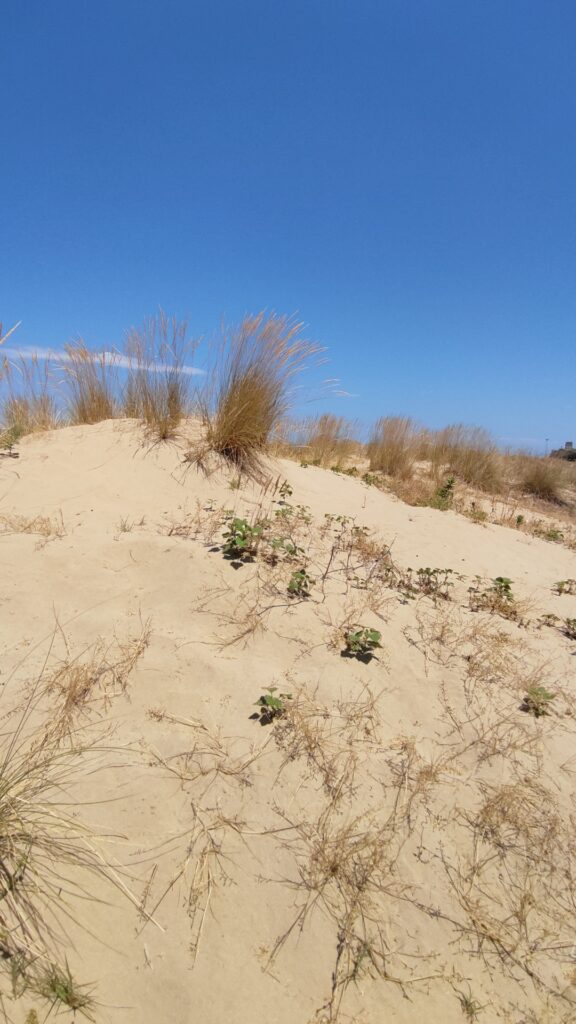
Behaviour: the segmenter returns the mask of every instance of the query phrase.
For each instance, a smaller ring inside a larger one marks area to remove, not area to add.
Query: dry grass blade
[[[39,543],[43,547],[49,540],[66,537],[66,530],[61,512],[59,517],[54,519],[41,515],[30,518],[15,514],[8,514],[0,515],[0,536],[4,534],[26,534],[39,535],[43,540]]]

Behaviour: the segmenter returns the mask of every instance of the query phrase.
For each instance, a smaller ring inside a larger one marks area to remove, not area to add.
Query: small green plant
[[[442,511],[448,510],[452,505],[454,496],[455,476],[450,476],[436,491],[429,502],[430,506]]]
[[[563,532],[557,528],[553,527],[545,531],[543,535],[544,539],[548,540],[552,542],[558,542],[563,540],[564,536]]]
[[[324,517],[327,525],[339,524],[341,526],[345,526],[353,522],[353,518],[342,514],[325,513]]]
[[[245,519],[233,518],[229,521],[227,530],[223,534],[225,541],[222,549],[226,558],[240,560],[252,560],[255,556],[264,531],[265,523],[257,523],[252,525]]]
[[[477,523],[482,523],[486,521],[488,517],[488,513],[483,509],[473,500],[469,508],[465,512],[468,518]]]
[[[362,475],[362,481],[369,486],[377,486],[378,482],[378,478],[374,473],[367,472]]]
[[[493,581],[493,586],[491,589],[496,593],[499,598],[510,602],[514,601],[514,596],[512,590],[512,580],[506,577],[498,576]]]
[[[266,688],[266,692],[260,696],[255,705],[260,709],[251,716],[252,719],[259,720],[261,725],[273,724],[274,720],[284,715],[286,710],[286,701],[292,700],[292,694],[282,692],[276,695],[277,687],[272,687]]]
[[[576,579],[565,579],[555,583],[553,589],[559,595],[567,594],[572,595],[576,594]]]
[[[345,648],[343,652],[345,656],[358,658],[358,660],[367,661],[371,660],[377,649],[381,648],[381,632],[372,628],[360,626],[356,626],[345,635]]]
[[[289,497],[293,495],[293,490],[289,483],[285,479],[279,489],[279,494],[281,499],[284,500]]]
[[[473,1022],[478,1019],[478,1014],[485,1008],[473,998],[470,990],[468,994],[458,992],[459,999],[461,1008],[467,1020]]]
[[[293,572],[287,587],[288,593],[291,597],[307,598],[310,594],[310,588],[314,582],[304,568]]]
[[[560,620],[558,616],[553,613],[546,613],[540,617],[540,621],[541,625],[549,627],[554,628]]]
[[[525,520],[525,516],[521,514],[517,514],[515,522],[516,522],[516,526],[519,527],[524,524]]]
[[[506,577],[500,576],[493,579],[490,586],[482,588],[483,579],[476,575],[474,584],[468,588],[470,608],[474,611],[484,610],[499,614],[505,618],[518,619],[518,610],[512,588],[512,580]]]
[[[17,454],[13,452],[13,449],[23,435],[23,431],[21,427],[15,425],[0,433],[0,450],[7,451],[9,456],[14,457]]]
[[[564,633],[569,639],[576,640],[576,618],[566,618],[564,621]]]
[[[229,488],[233,490],[238,490],[241,486],[241,477],[237,476],[230,479],[229,484]]]
[[[398,588],[405,597],[412,598],[417,594],[449,600],[451,599],[450,590],[454,585],[451,578],[454,574],[453,570],[449,569],[424,567],[416,570],[409,568],[399,577],[397,584]]]
[[[35,987],[39,995],[50,1003],[52,1008],[60,1008],[67,1007],[75,1013],[79,1012],[89,1020],[94,1021],[92,1012],[94,1001],[91,995],[86,990],[86,986],[77,986],[72,976],[67,963],[65,970],[55,966],[51,966]]]
[[[289,561],[299,558],[304,555],[304,550],[293,542],[290,538],[272,538],[269,543],[269,549],[264,556],[266,561],[273,565],[277,564],[280,560]]]
[[[547,715],[550,702],[555,699],[555,694],[547,690],[542,686],[531,686],[522,700],[521,710],[532,715],[537,718]]]

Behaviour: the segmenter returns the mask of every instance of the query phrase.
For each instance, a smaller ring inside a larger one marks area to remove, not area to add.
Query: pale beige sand
[[[68,959],[79,981],[95,982],[96,1020],[145,1024],[309,1024],[313,1021],[403,1022],[467,1020],[463,997],[481,1021],[567,1022],[576,1019],[576,910],[572,904],[574,812],[576,642],[537,621],[542,613],[576,618],[576,596],[556,596],[554,581],[576,577],[576,553],[503,527],[475,525],[454,513],[411,507],[356,480],[282,460],[271,468],[294,489],[289,504],[308,506],[313,522],[300,528],[315,584],[310,601],[291,604],[284,592],[292,567],[251,563],[236,569],[215,549],[223,537],[217,509],[253,514],[260,503],[269,517],[284,507],[258,487],[230,488],[232,474],[184,472],[178,445],[143,447],[140,428],[116,420],[24,439],[20,458],[0,463],[0,516],[49,517],[64,524],[64,535],[53,539],[15,532],[0,534],[0,662],[5,710],[48,658],[48,673],[69,653],[77,657],[101,639],[107,645],[137,637],[150,619],[151,641],[130,676],[126,693],[92,705],[80,722],[98,731],[110,727],[116,751],[101,756],[108,767],[81,783],[82,815],[114,838],[104,847],[139,901],[147,888],[148,923],[126,899],[98,883],[99,902],[76,906]],[[340,525],[325,523],[325,514],[350,517],[390,547],[398,567],[447,567],[467,577],[455,582],[452,602],[402,598],[397,589],[382,586],[371,595],[335,571],[320,586]],[[510,576],[527,625],[467,609],[467,589],[474,576]],[[383,653],[368,665],[342,658],[334,638],[346,617],[382,630]],[[527,838],[515,825],[472,825],[492,786],[516,785],[511,804],[532,830]],[[301,715],[267,728],[250,719],[256,700],[271,684],[300,697]],[[518,708],[532,677],[557,693],[550,715],[537,720]],[[350,830],[321,889],[305,893],[299,883],[319,869],[320,855],[347,826]],[[10,1013],[22,1021],[35,1001],[26,994]],[[309,911],[270,961],[270,955],[305,906]],[[170,525],[189,523],[191,536],[169,535]],[[315,728],[318,737],[313,757],[302,746]],[[158,708],[176,720],[149,717]],[[525,811],[526,793],[537,810]]]

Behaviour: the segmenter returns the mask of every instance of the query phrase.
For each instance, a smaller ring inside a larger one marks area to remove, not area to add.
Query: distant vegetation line
[[[0,363],[0,444],[6,449],[24,435],[68,424],[94,424],[117,416],[139,419],[153,440],[164,441],[176,438],[191,415],[202,421],[202,437],[189,447],[186,460],[200,466],[217,455],[242,474],[258,479],[266,475],[265,456],[269,454],[299,459],[302,463],[330,468],[385,483],[410,504],[443,504],[457,481],[489,495],[523,494],[556,504],[571,505],[576,483],[575,466],[560,460],[501,450],[487,430],[455,423],[440,430],[429,430],[408,417],[382,416],[371,428],[367,443],[361,442],[359,423],[328,413],[297,420],[289,416],[295,393],[291,381],[320,360],[321,348],[305,338],[303,324],[290,317],[262,312],[245,318],[236,328],[224,328],[217,343],[209,346],[208,372],[192,374],[199,342],[191,337],[187,323],[162,312],[146,320],[141,328],[128,330],[121,351],[94,352],[81,340],[66,345],[64,361],[35,356],[4,357]],[[0,346],[15,331],[13,327],[2,336],[0,327]]]

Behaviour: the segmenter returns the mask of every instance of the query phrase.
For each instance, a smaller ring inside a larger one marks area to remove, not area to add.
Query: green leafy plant
[[[547,715],[549,705],[556,695],[547,690],[542,686],[533,686],[528,689],[526,696],[524,696],[521,708],[524,712],[532,714],[537,718]]]
[[[455,572],[450,569],[423,567],[416,570],[409,568],[402,574],[398,581],[397,586],[405,596],[411,598],[419,594],[434,597],[438,597],[444,600],[451,600],[450,590],[454,585],[451,579]]]
[[[565,579],[555,583],[553,588],[558,595],[568,594],[571,595],[576,594],[576,579]]]
[[[448,510],[452,505],[454,496],[455,476],[450,476],[437,490],[430,500],[430,506],[442,511]]]
[[[310,587],[313,585],[314,581],[308,574],[304,568],[293,572],[287,587],[288,593],[291,597],[298,597],[305,598],[310,595]]]
[[[558,616],[553,613],[546,613],[540,617],[540,623],[545,626],[552,628],[560,621]]]
[[[493,585],[491,589],[499,598],[510,602],[514,602],[514,596],[512,590],[512,580],[506,577],[498,576],[493,581]]]
[[[474,584],[468,589],[470,608],[474,611],[484,610],[499,614],[505,618],[518,619],[518,610],[512,588],[512,580],[506,577],[500,576],[493,579],[488,587],[483,587],[482,577],[476,576]]]
[[[381,648],[381,632],[375,629],[358,625],[348,632],[345,637],[345,648],[343,652],[345,656],[358,658],[358,660],[367,661],[371,660],[377,649]]]
[[[266,688],[266,692],[260,696],[255,705],[260,709],[251,716],[252,719],[259,720],[261,725],[273,724],[274,720],[285,714],[286,708],[286,701],[292,700],[292,694],[282,692],[277,694],[277,687],[272,687]]]
[[[516,523],[517,528],[518,527],[524,524],[525,518],[522,514],[518,514],[515,521]]]
[[[264,531],[265,524],[259,523],[252,525],[245,519],[233,518],[229,521],[227,530],[223,534],[225,541],[222,549],[226,558],[241,560],[252,560],[255,556]]]
[[[274,538],[269,541],[269,546],[264,555],[265,560],[273,565],[277,564],[280,560],[289,561],[300,558],[304,555],[304,549],[297,545],[289,538]]]
[[[289,497],[293,495],[293,490],[289,483],[285,479],[279,489],[279,494],[281,499],[284,500]]]

